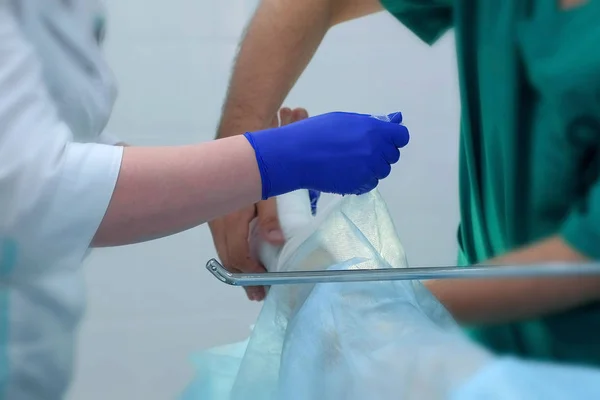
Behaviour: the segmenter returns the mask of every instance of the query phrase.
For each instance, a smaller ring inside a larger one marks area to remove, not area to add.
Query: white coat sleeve
[[[0,0],[0,241],[10,241],[16,245],[18,258],[27,259],[27,264],[42,267],[56,262],[65,263],[82,261],[109,204],[119,173],[123,148],[99,144],[82,144],[72,142],[72,135],[68,128],[60,119],[43,81],[41,67],[32,48],[23,36],[16,20],[5,0]]]

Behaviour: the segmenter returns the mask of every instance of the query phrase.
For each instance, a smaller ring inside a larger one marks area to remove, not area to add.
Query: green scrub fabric
[[[425,42],[432,44],[450,28],[454,28],[456,43],[462,107],[460,145],[460,189],[461,221],[458,236],[461,251],[460,258],[465,265],[480,262],[552,235],[561,235],[572,247],[591,258],[600,259],[600,57],[600,1],[589,0],[568,10],[560,9],[558,0],[381,0],[384,7]],[[531,358],[600,365],[600,302],[566,312],[524,322],[469,328],[473,337],[497,352]]]

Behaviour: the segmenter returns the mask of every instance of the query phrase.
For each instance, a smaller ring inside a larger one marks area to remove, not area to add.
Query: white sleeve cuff
[[[77,265],[85,258],[92,240],[108,208],[119,174],[123,151],[123,147],[95,144],[68,143],[55,171],[49,171],[44,180],[37,179],[38,186],[15,192],[17,202],[24,205],[11,211],[12,215],[16,216],[7,233],[18,243],[22,254],[27,254],[30,260],[42,263],[62,261],[65,265]],[[27,200],[22,196],[31,196]]]
[[[119,174],[122,158],[123,148],[107,145],[70,143],[66,149],[61,179],[57,189],[55,199],[56,209],[50,211],[47,223],[58,234],[62,231],[64,241],[68,243],[68,247],[83,259],[96,232],[106,212],[113,194]],[[48,238],[40,238],[48,242]]]

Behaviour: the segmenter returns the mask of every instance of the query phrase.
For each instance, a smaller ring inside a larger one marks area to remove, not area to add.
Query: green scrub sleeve
[[[582,254],[593,259],[600,259],[600,182],[596,182],[589,192],[584,206],[575,207],[563,225],[561,233],[566,242]]]
[[[414,33],[422,40],[430,45],[436,42],[452,25],[453,19],[451,1],[445,0],[380,0],[383,7],[398,19],[404,25]]]

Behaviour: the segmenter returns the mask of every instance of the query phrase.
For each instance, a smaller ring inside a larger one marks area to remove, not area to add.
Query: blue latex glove
[[[315,216],[317,212],[317,205],[321,195],[321,192],[314,190],[310,189],[312,190],[309,190],[309,198],[311,206],[311,212],[313,216]]]
[[[382,117],[374,117],[369,115],[337,112],[321,115],[278,128],[244,134],[255,151],[263,186],[262,197],[265,199],[299,189],[310,189],[323,192],[339,194],[362,194],[373,190],[380,180],[388,176],[391,171],[391,165],[397,162],[400,156],[399,148],[405,147],[409,140],[409,134],[407,128],[401,125],[402,115],[397,113]]]

